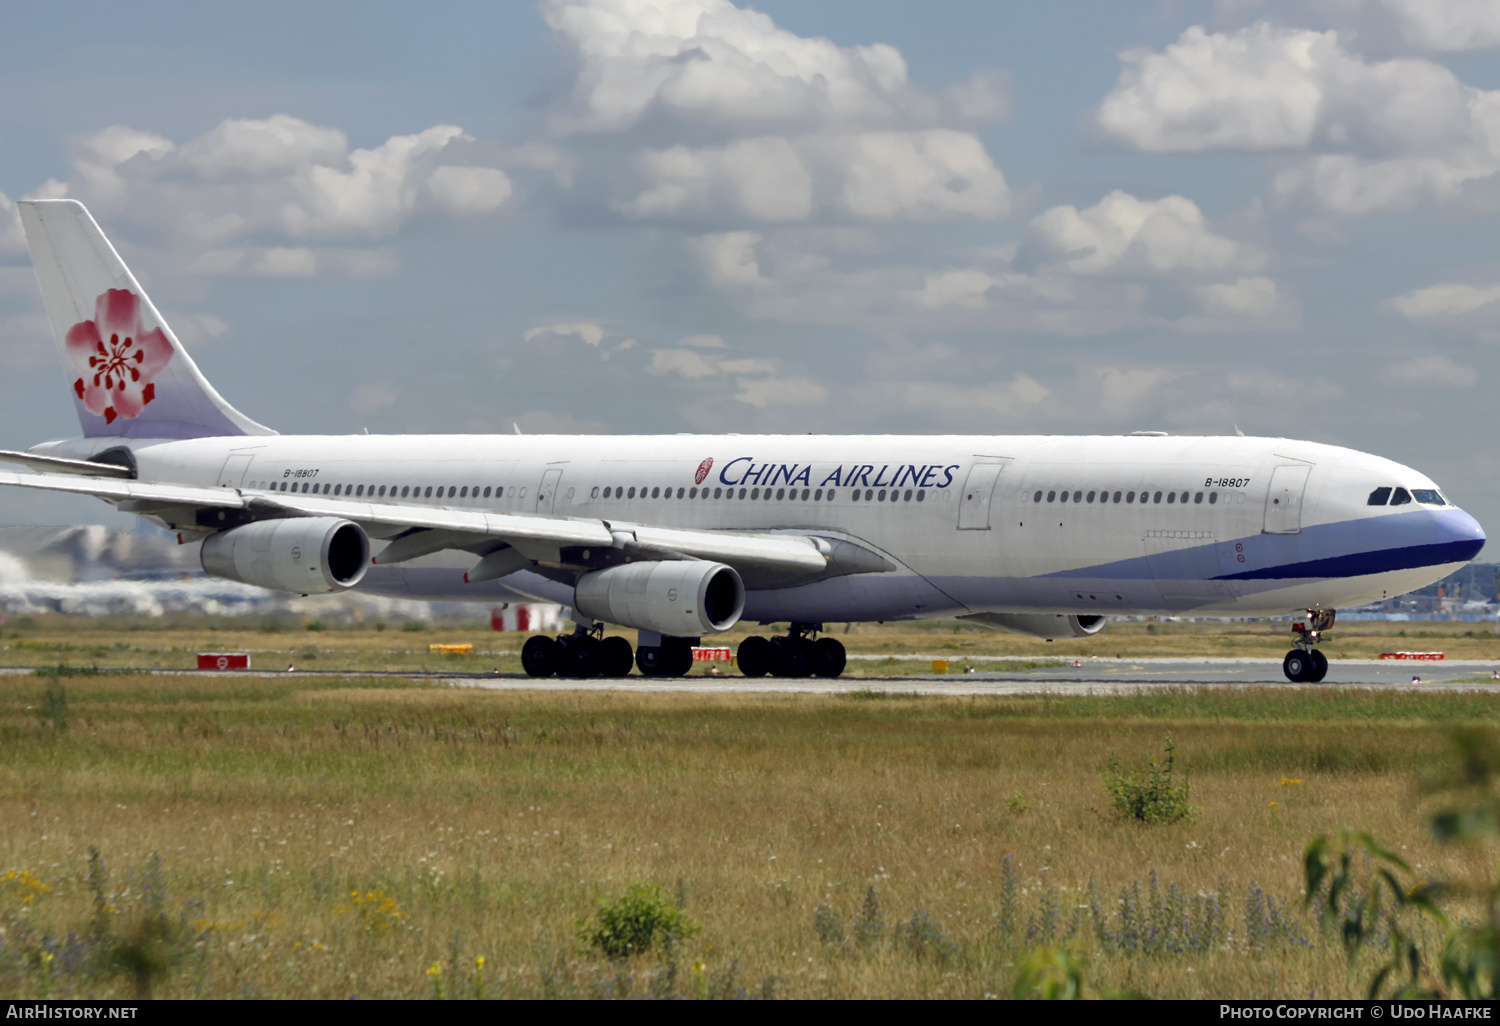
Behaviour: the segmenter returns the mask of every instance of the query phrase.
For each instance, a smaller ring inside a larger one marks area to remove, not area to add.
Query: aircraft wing
[[[92,495],[117,505],[124,511],[153,516],[182,530],[212,530],[260,519],[290,516],[327,516],[344,518],[362,526],[371,537],[391,541],[374,559],[379,564],[397,563],[447,549],[461,549],[485,556],[510,546],[529,562],[584,569],[611,562],[663,557],[713,560],[763,577],[766,573],[805,578],[826,572],[841,542],[784,533],[769,534],[665,528],[545,514],[504,513],[365,502],[329,497],[86,477],[71,466],[61,473],[48,472],[28,474],[0,471],[0,484]],[[622,559],[600,561],[610,551],[621,553]]]

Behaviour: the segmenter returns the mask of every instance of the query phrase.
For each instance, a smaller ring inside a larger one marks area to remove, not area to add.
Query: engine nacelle
[[[211,575],[273,589],[302,594],[341,592],[360,582],[370,562],[370,545],[366,533],[355,523],[336,517],[276,519],[261,521],[214,533],[203,542],[200,560],[205,571]]]
[[[1099,615],[982,613],[960,617],[960,619],[990,627],[1050,639],[1062,637],[1087,637],[1098,633],[1106,626],[1107,618]]]
[[[626,564],[586,574],[578,580],[575,592],[575,609],[586,617],[674,637],[695,637],[727,631],[736,624],[744,611],[745,591],[739,575],[728,565],[704,561],[653,561]]]

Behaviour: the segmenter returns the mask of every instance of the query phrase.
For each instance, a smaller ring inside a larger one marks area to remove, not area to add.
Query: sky
[[[1500,354],[1500,0],[1120,0],[1086,3],[658,0],[543,0],[539,4],[257,4],[254,14],[213,5],[46,3],[9,11],[0,90],[0,447],[18,448],[79,433],[13,206],[22,197],[71,196],[87,204],[213,384],[238,409],[284,433],[530,432],[1168,433],[1280,435],[1350,446],[1418,467],[1487,526],[1500,525],[1500,459],[1485,427]],[[0,523],[133,522],[90,499],[0,493]]]

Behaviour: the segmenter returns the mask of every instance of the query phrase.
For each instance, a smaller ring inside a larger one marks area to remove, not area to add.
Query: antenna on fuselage
[[[1234,426],[1235,434],[1240,437],[1244,437],[1244,432],[1240,429],[1236,423]]]
[[[513,422],[513,430],[516,435],[522,435],[523,433],[519,426],[517,422]]]

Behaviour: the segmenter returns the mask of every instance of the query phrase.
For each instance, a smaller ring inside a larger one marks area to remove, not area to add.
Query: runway
[[[1415,662],[1370,660],[1333,661],[1327,679],[1317,684],[1291,684],[1283,678],[1279,661],[1255,659],[1079,659],[1079,665],[1030,670],[978,669],[969,674],[956,662],[948,674],[927,674],[869,678],[807,679],[747,678],[731,671],[717,676],[694,675],[669,679],[642,678],[543,681],[507,676],[440,677],[451,686],[499,690],[569,689],[573,690],[678,693],[787,693],[838,694],[869,693],[959,696],[994,695],[1110,695],[1160,689],[1268,686],[1293,689],[1369,688],[1398,691],[1500,691],[1500,680],[1490,677],[1500,663],[1472,661]]]
[[[747,678],[724,666],[718,676],[696,672],[682,678],[647,678],[636,675],[614,679],[538,679],[519,674],[475,673],[418,673],[406,671],[296,670],[298,677],[365,679],[383,677],[426,680],[451,687],[503,691],[610,691],[644,693],[754,694],[759,693],[946,695],[951,696],[1004,695],[1112,695],[1154,690],[1208,687],[1269,687],[1295,689],[1369,688],[1396,691],[1494,691],[1500,696],[1500,680],[1492,677],[1500,661],[1420,661],[1338,660],[1331,662],[1327,679],[1317,684],[1292,684],[1283,678],[1279,660],[1240,658],[1158,658],[1114,659],[1078,657],[1073,665],[1007,670],[1006,663],[1037,661],[1033,659],[990,657],[971,660],[974,672],[965,672],[965,664],[953,661],[948,674],[898,674],[884,677],[800,678]],[[154,674],[163,676],[286,677],[287,671],[216,671],[100,667],[101,672]],[[932,656],[850,656],[851,661],[896,659],[930,664]],[[0,667],[0,675],[31,675],[33,667]]]

